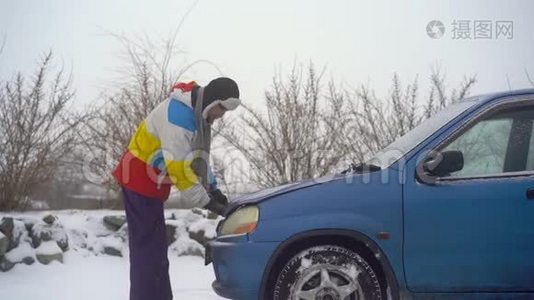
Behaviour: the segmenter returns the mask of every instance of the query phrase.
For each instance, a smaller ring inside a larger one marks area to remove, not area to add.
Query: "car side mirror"
[[[423,164],[423,171],[428,174],[433,176],[442,177],[450,175],[450,173],[456,172],[462,170],[464,166],[464,157],[462,151],[446,151],[442,152],[439,152],[432,157],[427,158]]]

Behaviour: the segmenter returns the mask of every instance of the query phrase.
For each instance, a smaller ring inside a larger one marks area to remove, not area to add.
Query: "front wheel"
[[[385,299],[385,288],[381,286],[379,279],[367,261],[353,251],[343,247],[330,245],[311,247],[293,256],[286,264],[278,276],[274,287],[273,296],[274,300],[322,300]]]

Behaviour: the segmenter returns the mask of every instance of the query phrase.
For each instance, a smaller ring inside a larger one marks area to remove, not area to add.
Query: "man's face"
[[[208,123],[212,123],[216,120],[220,118],[224,115],[227,110],[228,109],[224,108],[221,104],[218,104],[211,108],[208,112],[208,117],[207,119]]]

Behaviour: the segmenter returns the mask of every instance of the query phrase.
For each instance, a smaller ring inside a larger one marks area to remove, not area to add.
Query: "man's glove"
[[[210,197],[214,199],[218,202],[224,205],[225,207],[228,203],[228,198],[218,189],[210,192]]]
[[[221,203],[218,201],[210,194],[210,201],[204,207],[204,208],[209,210],[218,215],[223,216],[226,209],[226,204]]]

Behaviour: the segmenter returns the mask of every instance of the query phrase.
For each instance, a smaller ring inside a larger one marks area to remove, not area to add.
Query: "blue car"
[[[235,201],[217,230],[218,236],[208,246],[206,260],[213,263],[216,279],[212,286],[219,296],[234,299],[390,299],[419,298],[534,299],[534,89],[470,97],[449,106],[375,155],[370,161],[333,176],[293,183],[244,196]]]

